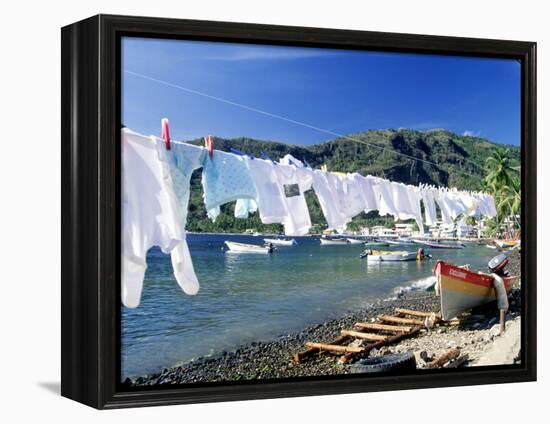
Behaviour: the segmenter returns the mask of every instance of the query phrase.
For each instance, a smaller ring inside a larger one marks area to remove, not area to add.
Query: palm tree
[[[520,212],[521,208],[521,184],[519,178],[512,178],[510,185],[504,185],[499,191],[497,210],[501,214],[507,214],[513,217],[514,221],[519,226],[516,217]]]
[[[486,185],[494,192],[498,192],[503,185],[511,185],[512,181],[512,176],[515,170],[511,165],[508,150],[504,148],[497,148],[491,157],[486,158],[486,167],[487,173],[485,180]]]

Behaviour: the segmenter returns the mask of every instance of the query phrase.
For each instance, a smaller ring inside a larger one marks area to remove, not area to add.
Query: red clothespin
[[[210,159],[212,160],[213,156],[214,142],[213,137],[210,135],[206,136],[208,137],[204,137],[204,144],[206,149],[207,149]]]
[[[170,138],[169,123],[168,119],[166,118],[162,118],[161,123],[161,136],[163,139],[165,143],[166,147],[167,150],[171,150]]]

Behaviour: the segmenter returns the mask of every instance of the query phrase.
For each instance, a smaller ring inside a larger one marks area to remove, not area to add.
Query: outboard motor
[[[488,263],[488,267],[491,273],[494,273],[502,277],[505,277],[509,275],[509,272],[505,268],[509,261],[505,254],[499,254],[491,259]]]

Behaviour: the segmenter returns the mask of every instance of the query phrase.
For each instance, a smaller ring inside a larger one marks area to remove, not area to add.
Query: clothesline
[[[476,193],[485,194],[485,192],[478,190],[464,190],[453,187],[436,186],[432,184],[419,183],[417,187],[413,184],[407,184],[400,182],[395,182],[395,183],[404,185],[418,189],[423,189],[421,188],[429,189],[445,191],[452,191],[472,193]],[[297,162],[301,166],[308,167],[299,160],[293,157],[289,164],[296,166]],[[171,140],[171,144],[186,145],[195,145],[188,142],[175,140]],[[346,172],[334,171],[327,171],[325,172],[330,172],[337,175],[346,175]],[[244,156],[253,157],[243,152],[243,154],[239,154],[227,152],[222,153],[227,154],[235,154],[238,156]],[[391,181],[385,178],[381,177],[375,177],[383,180],[391,182]],[[215,148],[214,152],[223,152]],[[196,147],[203,149],[203,147],[197,145]],[[253,158],[256,160],[261,160],[263,159],[257,158]],[[310,169],[314,170],[313,168]]]
[[[152,246],[159,246],[164,253],[170,253],[176,281],[187,294],[196,294],[199,289],[199,282],[195,274],[185,232],[190,194],[190,182],[192,173],[201,167],[204,204],[210,218],[216,219],[222,205],[236,200],[235,215],[242,219],[257,210],[262,224],[282,223],[286,235],[307,235],[312,225],[304,193],[313,188],[329,227],[343,233],[348,223],[363,211],[378,210],[381,215],[389,214],[400,220],[414,218],[423,234],[423,220],[420,203],[425,204],[425,222],[430,225],[436,221],[436,201],[440,208],[444,222],[451,223],[460,215],[483,213],[490,216],[496,214],[492,197],[485,194],[469,194],[465,192],[424,189],[393,182],[377,177],[355,174],[338,174],[307,168],[291,155],[284,156],[277,165],[268,160],[254,159],[217,150],[210,156],[206,148],[173,140],[169,151],[162,139],[154,136],[147,137],[123,127],[122,132],[123,239],[122,246],[122,302],[129,307],[139,306],[145,272],[147,252]]]
[[[378,149],[387,151],[393,154],[412,160],[428,164],[440,168],[446,168],[450,171],[466,174],[466,172],[459,169],[451,169],[446,166],[431,161],[406,154],[372,143],[347,135],[342,134],[323,128],[304,122],[289,118],[284,116],[246,105],[196,90],[143,74],[125,69],[124,73],[160,84],[174,88],[185,92],[203,97],[253,112],[257,113],[310,129],[336,137],[342,138]],[[468,159],[463,159],[476,167],[480,167],[478,164]]]

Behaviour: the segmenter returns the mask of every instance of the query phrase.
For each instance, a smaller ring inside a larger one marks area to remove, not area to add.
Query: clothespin
[[[236,149],[232,148],[230,148],[230,151],[235,154],[246,157],[252,160],[254,159],[254,156],[249,155]]]
[[[261,155],[263,158],[268,160],[272,162],[273,164],[277,165],[277,163],[270,158],[268,154],[263,151],[260,151]]]
[[[213,147],[214,143],[213,138],[211,135],[206,136],[208,137],[204,137],[204,144],[206,149],[207,149],[209,156],[212,161],[213,157]]]
[[[162,118],[161,123],[161,136],[165,143],[166,148],[167,150],[171,150],[170,138],[169,123],[168,119],[166,118]]]
[[[312,168],[310,164],[309,164],[305,158],[304,157],[302,161],[306,166],[306,167],[310,169],[311,171],[312,169]]]

